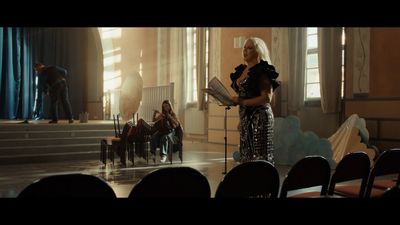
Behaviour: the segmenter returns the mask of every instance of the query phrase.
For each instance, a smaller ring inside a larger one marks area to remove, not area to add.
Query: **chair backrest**
[[[183,128],[181,124],[180,124],[176,127],[175,132],[176,132],[175,135],[178,139],[178,144],[179,142],[182,143],[183,135],[184,135],[183,132]]]
[[[189,167],[170,167],[159,169],[148,174],[139,181],[132,189],[129,195],[129,198],[173,197],[186,197],[209,198],[211,197],[211,190],[207,178],[198,171]]]
[[[330,182],[328,190],[328,195],[333,195],[334,193],[336,184],[342,182],[354,180],[361,179],[361,183],[360,187],[359,196],[360,198],[364,196],[364,194],[369,174],[370,170],[370,160],[367,154],[364,152],[358,151],[360,152],[352,152],[344,156],[341,161],[337,165],[335,171],[332,176]]]
[[[120,124],[119,119],[120,115],[118,113],[117,116],[117,125],[119,138],[121,135]]]
[[[114,113],[113,115],[113,123],[114,127],[115,137],[120,137],[121,135],[120,126],[119,119],[119,115],[118,113],[116,117]]]
[[[375,163],[369,175],[368,181],[366,186],[365,197],[370,197],[373,186],[374,180],[375,182],[375,177],[393,174],[400,174],[400,149],[392,149],[390,150],[384,151],[384,152],[380,154]],[[397,184],[399,184],[400,180],[397,180]]]
[[[126,141],[128,137],[129,132],[133,126],[134,126],[132,121],[129,121],[125,123],[123,129],[122,128],[122,133],[120,135],[121,140]]]
[[[239,165],[235,167],[227,173],[222,181],[219,185],[216,192],[215,196],[216,198],[223,197],[227,198],[231,197],[232,198],[236,197],[245,198],[276,198],[278,194],[279,188],[279,175],[277,170],[274,165],[269,162],[260,160],[261,161],[256,161],[246,162]]]
[[[176,141],[173,141],[173,152],[177,152],[182,150],[183,144],[182,142],[183,138],[183,128],[181,124],[179,124],[178,127],[175,128],[175,136]]]
[[[322,186],[321,190],[320,195],[326,195],[330,178],[330,167],[328,161],[324,157],[315,155],[317,156],[307,156],[299,161],[291,168],[283,182],[280,195],[280,198],[287,198],[287,192],[289,191],[312,187],[317,186]]]
[[[57,175],[46,177],[34,182],[28,186],[19,193],[18,198],[50,198],[54,197],[59,198],[69,197],[78,198],[117,198],[113,190],[105,181],[100,178],[91,175],[79,174],[67,174],[65,175]]]
[[[133,126],[133,122],[131,121],[127,121],[129,122],[126,122],[123,128],[122,132],[119,136],[120,138],[120,142],[118,142],[118,148],[117,152],[120,156],[123,152],[124,151],[126,151],[129,140],[128,141],[128,136],[129,132]]]

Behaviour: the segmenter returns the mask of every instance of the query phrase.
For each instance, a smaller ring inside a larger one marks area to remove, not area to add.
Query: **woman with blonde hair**
[[[254,160],[265,160],[274,163],[273,152],[273,136],[274,116],[270,105],[274,90],[281,84],[275,79],[279,76],[275,69],[271,64],[268,49],[265,43],[262,39],[255,37],[251,37],[246,40],[243,48],[242,55],[245,64],[240,65],[235,68],[235,72],[231,73],[230,77],[232,82],[231,86],[238,95],[232,98],[233,102],[240,107],[239,110],[240,122],[238,126],[240,133],[240,161],[243,162]]]

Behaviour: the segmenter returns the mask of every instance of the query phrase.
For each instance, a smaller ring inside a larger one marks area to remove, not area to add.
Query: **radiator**
[[[147,87],[143,88],[142,96],[142,100],[138,110],[139,116],[139,118],[143,118],[144,120],[149,122],[152,121],[152,118],[154,110],[159,110],[161,113],[161,106],[163,101],[166,100],[170,100],[173,107],[174,107],[174,83],[170,83],[170,85],[162,86],[151,87]]]

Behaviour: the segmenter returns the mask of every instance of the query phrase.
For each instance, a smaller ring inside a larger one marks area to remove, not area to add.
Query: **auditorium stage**
[[[11,164],[61,161],[89,159],[98,159],[100,150],[100,140],[106,137],[115,135],[113,121],[95,120],[89,120],[88,123],[81,123],[75,120],[74,123],[69,124],[67,120],[61,120],[56,124],[48,124],[49,120],[28,120],[28,124],[21,120],[0,120],[0,164]],[[119,124],[122,128],[123,123]]]

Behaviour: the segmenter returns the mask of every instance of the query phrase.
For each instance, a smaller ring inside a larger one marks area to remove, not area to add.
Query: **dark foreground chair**
[[[282,185],[280,196],[280,198],[286,198],[288,195],[288,191],[292,191],[302,189],[314,187],[321,186],[321,190],[317,192],[310,191],[309,193],[305,192],[289,196],[290,197],[300,198],[309,197],[316,197],[325,196],[327,193],[330,177],[330,166],[328,162],[324,157],[320,156],[306,156],[306,157],[297,162],[290,170],[287,175]]]
[[[219,185],[217,189],[215,197],[218,198],[239,198],[276,198],[278,194],[279,188],[279,175],[274,165],[269,162],[265,161],[251,161],[253,162],[248,162],[238,165],[228,172],[222,181]]]
[[[383,152],[379,156],[370,172],[367,184],[366,186],[365,197],[369,198],[370,197],[378,197],[383,194],[385,190],[378,188],[374,188],[375,178],[387,175],[395,175],[398,177],[400,176],[400,149],[392,149]],[[400,182],[398,178],[395,185],[399,185]]]
[[[207,178],[198,171],[189,167],[175,167],[171,168],[162,168],[154,171],[148,174],[137,183],[132,189],[129,195],[129,198],[174,197],[186,197],[209,198],[211,197],[211,190]]]
[[[357,198],[362,198],[364,195],[367,182],[370,170],[370,161],[368,155],[364,152],[358,151],[360,152],[352,152],[344,156],[342,160],[337,164],[335,171],[332,176],[328,190],[328,195],[337,195],[346,197]],[[341,183],[356,180],[360,179],[361,181],[357,183],[345,184],[338,184]]]
[[[67,174],[65,175],[58,175],[46,177],[34,182],[25,188],[18,196],[18,198],[51,198],[55,197],[62,198],[66,197],[81,198],[117,198],[113,190],[105,181],[100,178],[91,175],[79,174]]]

